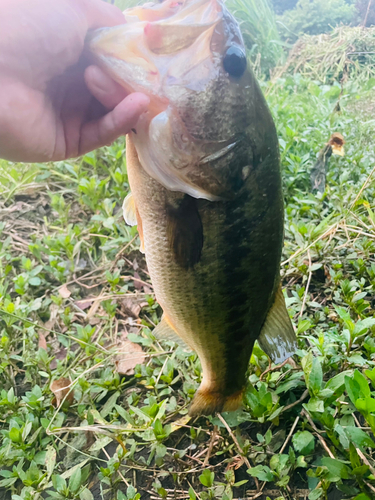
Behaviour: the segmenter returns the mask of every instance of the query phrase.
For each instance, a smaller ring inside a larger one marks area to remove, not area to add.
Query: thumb
[[[136,124],[141,114],[146,111],[149,104],[149,98],[145,95],[141,93],[134,93],[129,95],[118,104],[115,108],[100,119],[84,124],[81,131],[79,156],[90,151],[111,143],[119,137],[129,132]]]

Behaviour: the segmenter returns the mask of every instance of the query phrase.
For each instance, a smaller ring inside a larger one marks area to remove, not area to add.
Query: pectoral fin
[[[140,251],[145,254],[144,243],[142,221],[138,211],[135,202],[134,198],[131,192],[124,198],[123,207],[123,216],[125,221],[128,225],[133,226],[137,225],[141,244],[140,247]]]
[[[154,329],[152,333],[157,338],[163,340],[171,341],[176,343],[186,351],[191,351],[191,348],[180,338],[172,327],[169,323],[165,316],[163,316],[160,322]]]
[[[267,316],[260,335],[257,340],[261,348],[270,356],[274,363],[279,364],[294,354],[298,347],[295,333],[287,310],[283,293],[282,293],[281,284],[276,294],[274,303],[270,309]]]

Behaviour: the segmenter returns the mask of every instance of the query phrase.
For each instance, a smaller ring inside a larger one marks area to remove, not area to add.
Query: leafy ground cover
[[[161,318],[135,229],[126,226],[121,215],[121,204],[128,191],[123,141],[77,160],[46,165],[18,165],[0,162],[0,497],[26,500],[44,498],[52,500],[113,498],[117,500],[172,499],[340,499],[368,500],[375,497],[375,316],[375,258],[374,172],[375,160],[374,80],[349,81],[343,90],[338,82],[330,86],[296,75],[263,85],[279,131],[286,204],[286,237],[282,273],[289,310],[299,337],[299,352],[282,366],[273,366],[258,346],[252,356],[243,409],[233,413],[187,420],[187,408],[202,376],[197,357],[168,343],[158,343],[151,331]],[[345,158],[332,157],[325,194],[311,195],[309,173],[319,151],[335,131],[342,133],[346,141]]]

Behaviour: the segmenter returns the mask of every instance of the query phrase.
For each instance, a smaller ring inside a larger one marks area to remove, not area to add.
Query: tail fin
[[[189,414],[191,417],[203,415],[207,416],[217,413],[215,412],[230,411],[235,411],[240,407],[242,402],[243,390],[238,391],[231,395],[225,396],[221,393],[198,389],[197,393],[196,393],[189,410]]]
[[[281,284],[275,296],[275,301],[269,311],[260,335],[257,340],[260,346],[272,360],[276,364],[280,363],[293,355],[298,348],[296,335],[293,328],[286,306]]]

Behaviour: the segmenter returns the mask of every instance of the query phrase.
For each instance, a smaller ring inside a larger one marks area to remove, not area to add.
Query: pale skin
[[[119,85],[107,76],[96,66],[91,65],[88,56],[84,51],[84,41],[88,30],[106,26],[114,26],[124,22],[121,10],[100,0],[0,0],[0,158],[20,162],[39,162],[56,161],[78,156],[110,143],[133,128],[141,114],[146,110],[149,103],[149,98],[140,93],[127,94]]]

